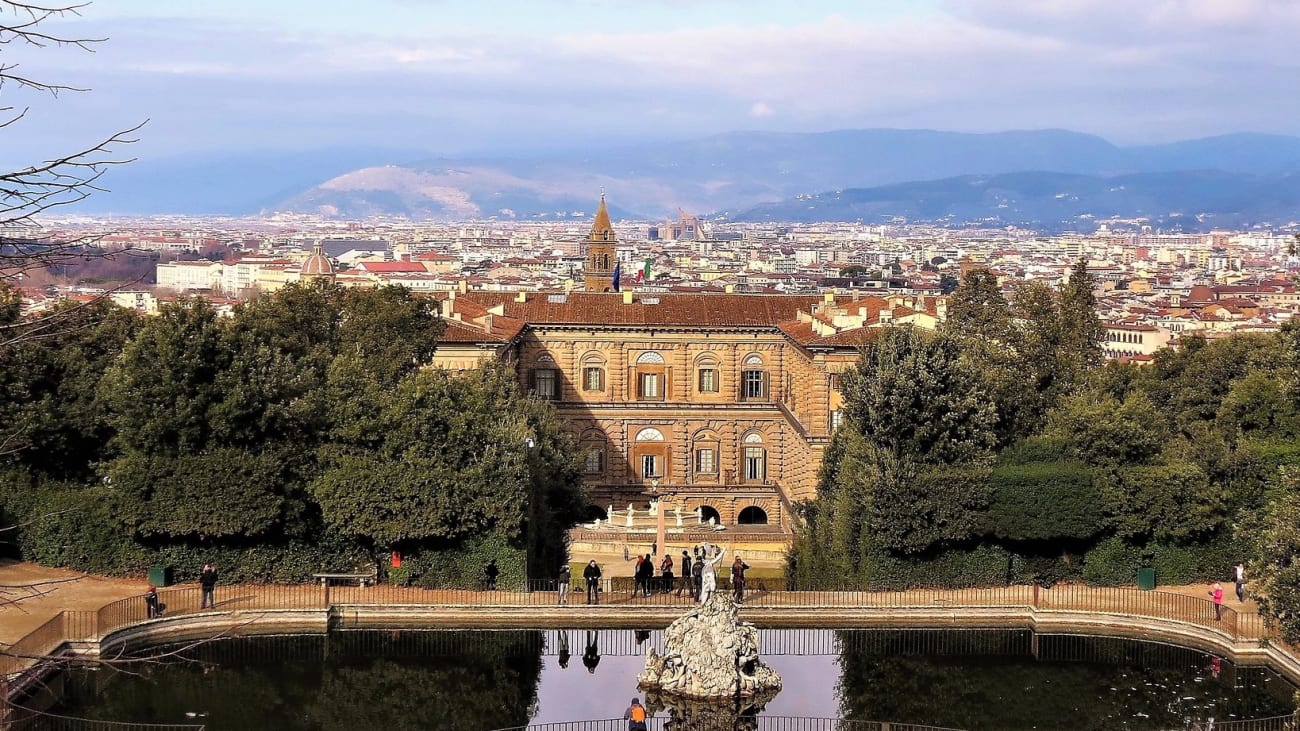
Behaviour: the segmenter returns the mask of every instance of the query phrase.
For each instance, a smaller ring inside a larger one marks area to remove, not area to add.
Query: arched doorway
[[[718,511],[714,508],[705,504],[704,506],[701,506],[701,523],[710,523],[712,519],[716,519],[717,523],[721,523],[721,517]]]
[[[761,508],[757,506],[749,506],[741,510],[737,518],[737,523],[741,525],[766,525],[768,522],[768,517],[765,511]]]
[[[602,522],[608,520],[608,516],[606,512],[605,508],[595,505],[589,505],[584,510],[582,514],[582,518],[580,522],[592,522],[599,518]]]

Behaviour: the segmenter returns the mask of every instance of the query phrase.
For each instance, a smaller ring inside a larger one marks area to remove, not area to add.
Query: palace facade
[[[851,299],[823,296],[615,291],[612,231],[603,199],[588,241],[586,292],[546,293],[461,292],[444,294],[442,309],[447,328],[434,365],[466,369],[491,356],[515,363],[523,387],[552,403],[582,449],[584,472],[595,506],[645,504],[654,496],[671,495],[673,503],[728,524],[790,526],[791,503],[813,496],[822,455],[840,419],[839,374],[856,363],[859,348],[884,325],[903,323],[932,328],[944,313],[941,299],[908,297]]]

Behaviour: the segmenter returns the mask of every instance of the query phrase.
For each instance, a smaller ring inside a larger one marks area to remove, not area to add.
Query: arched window
[[[766,483],[766,451],[762,435],[755,432],[744,436],[742,451],[742,471],[743,481],[747,483]]]
[[[581,372],[583,392],[603,392],[605,388],[605,365],[603,357],[596,352],[583,356]]]
[[[531,372],[531,390],[537,397],[547,400],[556,400],[559,396],[559,374],[554,361],[552,357],[546,354],[542,354],[536,359],[534,367]]]
[[[740,511],[737,517],[737,523],[741,525],[766,525],[768,522],[768,517],[765,511],[761,508],[757,506],[748,506]]]
[[[664,435],[658,428],[649,427],[641,430],[637,433],[635,441],[639,442],[648,441],[664,441]]]
[[[768,373],[763,368],[763,359],[757,354],[752,354],[743,359],[743,369],[741,373],[741,386],[740,397],[742,401],[766,400],[768,393]]]
[[[710,431],[704,430],[695,435],[693,442],[693,456],[692,465],[693,471],[697,476],[716,477],[718,473],[719,441],[717,435]]]
[[[697,358],[695,362],[696,372],[696,385],[698,393],[707,394],[719,393],[720,389],[720,372],[718,366],[719,360],[709,352]]]
[[[670,370],[667,366],[663,355],[655,351],[645,351],[637,356],[635,363],[636,369],[634,383],[636,388],[635,399],[642,401],[663,401],[666,396]]]

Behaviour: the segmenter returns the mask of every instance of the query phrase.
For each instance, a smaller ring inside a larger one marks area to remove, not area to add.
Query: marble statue
[[[759,659],[758,633],[754,625],[740,621],[734,600],[724,593],[715,593],[703,603],[676,620],[665,630],[662,654],[652,649],[646,657],[645,668],[638,676],[638,687],[661,695],[667,699],[726,700],[741,698],[769,698],[780,690],[782,682],[779,675]]]
[[[717,517],[710,517],[709,522],[710,527],[715,527],[719,524],[718,523]]]
[[[676,527],[679,528],[683,527],[683,517],[679,509],[675,515]]]
[[[694,511],[697,521],[697,522],[704,523],[703,515],[702,506],[698,506]]]
[[[625,526],[629,528],[633,527],[634,515],[633,506],[629,504],[625,519]]]
[[[649,504],[648,513],[648,517],[656,517],[658,513],[658,500],[651,500]]]
[[[607,506],[606,515],[607,513],[607,519],[611,521],[614,518],[615,514],[612,504]]]

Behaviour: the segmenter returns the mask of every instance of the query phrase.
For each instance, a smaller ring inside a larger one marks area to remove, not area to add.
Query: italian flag
[[[649,279],[651,266],[652,258],[647,258],[642,269],[637,271],[635,281],[640,282]]]

